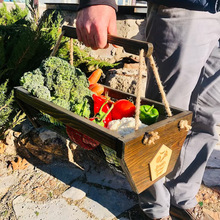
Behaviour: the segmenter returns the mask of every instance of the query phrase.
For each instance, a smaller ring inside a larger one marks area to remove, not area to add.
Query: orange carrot
[[[94,88],[97,84],[98,83],[93,83],[95,84],[90,84],[89,87],[90,90]]]
[[[95,93],[95,94],[99,96],[100,95],[104,92],[104,86],[102,85],[97,83],[91,90],[90,88],[91,91]]]
[[[88,80],[90,85],[93,84],[97,83],[99,80],[103,72],[101,69],[99,69],[95,70],[89,77]]]

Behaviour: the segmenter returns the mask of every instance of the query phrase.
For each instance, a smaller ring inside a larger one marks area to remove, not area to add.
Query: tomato
[[[120,119],[124,117],[133,117],[135,113],[135,105],[131,102],[130,101],[125,99],[123,99],[116,101],[114,104],[114,109],[113,107],[111,114],[112,112],[112,119],[115,120]]]

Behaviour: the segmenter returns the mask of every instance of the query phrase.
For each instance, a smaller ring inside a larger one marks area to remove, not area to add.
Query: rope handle
[[[60,45],[62,37],[64,36],[65,32],[66,31],[62,31],[53,49],[50,55],[51,56],[55,56],[56,53]]]
[[[142,69],[142,64],[144,61],[144,50],[142,49],[140,50],[139,59],[139,67],[137,84],[136,97],[136,102],[135,121],[135,130],[138,130],[139,124],[139,118],[140,110],[139,112],[140,107],[140,103],[141,101],[140,97],[141,91],[141,87]],[[166,96],[162,83],[160,77],[158,69],[156,65],[156,63],[152,55],[151,55],[147,57],[149,59],[150,65],[153,71],[160,93],[161,93],[162,101],[165,107],[168,117],[172,117],[172,113],[168,102]]]
[[[141,99],[141,87],[142,73],[142,69],[143,65],[142,64],[144,61],[144,49],[141,49],[140,51],[139,58],[140,60],[139,61],[138,78],[137,83],[136,98],[135,115],[135,130],[138,130],[139,124],[140,107]]]
[[[65,34],[65,30],[63,30],[58,39],[50,55],[51,56],[55,56],[56,53],[60,45],[62,38]],[[70,65],[73,65],[73,38],[70,38]]]

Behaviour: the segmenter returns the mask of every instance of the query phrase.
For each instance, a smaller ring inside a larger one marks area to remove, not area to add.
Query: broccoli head
[[[69,100],[67,100],[59,98],[54,98],[52,101],[53,103],[68,110],[70,110],[70,104]]]
[[[75,80],[74,81],[74,85],[77,86],[82,86],[88,88],[89,86],[89,82],[85,74],[78,68],[76,68],[75,73],[76,71],[76,76],[77,76]]]
[[[73,81],[76,77],[75,71],[75,67],[71,66],[68,62],[62,59],[55,57],[50,57],[45,60],[42,63],[40,68],[43,73],[45,78],[46,78],[46,85],[49,89],[50,90],[55,90],[54,85],[56,85],[60,84],[63,80],[66,81]]]
[[[32,94],[37,97],[40,98],[47,99],[45,100],[51,101],[51,97],[49,89],[47,87],[39,85],[40,86],[36,86],[32,88],[31,93]]]
[[[44,84],[44,78],[42,74],[42,73],[39,68],[31,72],[27,72],[21,77],[20,82],[21,85],[30,92],[34,89],[32,88],[40,87],[38,86],[43,86]]]

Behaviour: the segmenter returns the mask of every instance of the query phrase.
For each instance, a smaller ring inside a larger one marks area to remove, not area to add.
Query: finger
[[[98,49],[96,43],[96,38],[93,33],[92,35],[92,33],[91,30],[89,33],[88,30],[84,29],[79,29],[78,27],[77,32],[77,37],[79,41],[83,43],[86,47],[90,47],[95,50]]]
[[[112,35],[117,35],[117,29],[116,18],[116,14],[114,13],[110,18],[108,26],[108,33]]]
[[[86,47],[90,47],[91,43],[89,42],[91,41],[89,36],[89,32],[85,29],[84,28],[83,34],[82,38],[83,36],[83,42]]]
[[[104,48],[105,49],[107,49],[109,47],[109,43],[108,42]]]
[[[87,40],[87,44],[86,46],[90,47],[95,50],[96,48],[97,50],[96,39],[96,32],[92,26],[90,26],[90,31],[87,31],[87,35],[86,36]]]
[[[99,41],[98,32],[95,26],[92,26],[91,29],[91,40],[90,38],[91,42],[90,41],[91,45],[91,47],[94,51],[95,50],[99,49],[98,43]]]
[[[111,17],[109,22],[108,29],[108,34],[117,36],[117,26],[116,19],[116,15],[115,15]],[[116,48],[118,48],[118,46],[116,45],[112,45]]]
[[[77,15],[76,26],[77,36],[78,40],[84,44],[84,45],[88,47],[89,45],[88,35],[89,31],[89,25],[86,25],[84,21],[84,11],[82,10],[80,11],[79,11]]]
[[[97,43],[96,35],[93,36],[94,45],[92,47],[93,50],[95,50],[99,49]]]
[[[107,27],[105,28],[98,29],[96,37],[96,44],[98,48],[102,49],[107,47],[108,46],[107,39]]]

